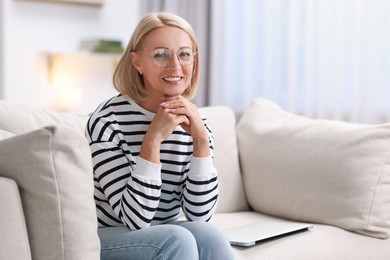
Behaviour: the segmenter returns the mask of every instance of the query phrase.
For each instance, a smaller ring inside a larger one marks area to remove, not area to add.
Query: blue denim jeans
[[[232,250],[228,240],[224,235],[223,232],[210,223],[204,222],[197,222],[177,221],[169,224],[159,225],[136,231],[130,231],[126,226],[118,227],[111,227],[99,228],[98,231],[101,243],[101,260],[178,260],[233,260],[234,258]]]

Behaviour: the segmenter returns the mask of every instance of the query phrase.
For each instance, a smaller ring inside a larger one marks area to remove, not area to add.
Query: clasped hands
[[[207,137],[207,133],[202,119],[199,114],[198,109],[195,104],[189,101],[185,98],[180,95],[178,96],[166,96],[161,98],[161,102],[160,107],[156,113],[154,118],[149,127],[161,134],[161,138],[165,139],[173,132],[175,128],[179,125],[195,139],[205,137]]]
[[[161,104],[149,126],[144,140],[156,144],[156,142],[160,144],[169,136],[170,136],[177,126],[179,125],[192,136],[193,142],[193,156],[198,157],[206,157],[210,155],[208,133],[205,127],[202,119],[195,104],[192,103],[180,95],[176,96],[166,96],[161,98]]]

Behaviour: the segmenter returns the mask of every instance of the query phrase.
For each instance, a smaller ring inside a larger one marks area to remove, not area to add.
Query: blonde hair
[[[113,83],[115,87],[120,93],[128,96],[135,101],[139,102],[145,99],[147,95],[143,85],[143,76],[139,74],[135,67],[134,67],[130,57],[131,52],[136,52],[140,51],[147,36],[153,30],[166,26],[176,27],[186,32],[189,36],[192,42],[194,52],[198,53],[198,46],[195,33],[189,23],[179,16],[169,13],[149,13],[142,18],[136,27],[122,56],[114,72],[113,79]],[[195,95],[199,79],[199,55],[195,55],[195,60],[193,65],[193,69],[191,83],[182,95],[188,99],[192,99]]]

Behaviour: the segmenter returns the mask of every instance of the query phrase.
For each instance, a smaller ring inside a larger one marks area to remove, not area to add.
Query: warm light
[[[79,52],[77,53],[53,53],[48,55],[49,69],[50,104],[53,109],[64,112],[85,113],[89,113],[94,110],[99,102],[117,93],[112,85],[112,75],[119,59],[119,54],[104,54]]]
[[[77,108],[81,105],[82,99],[82,90],[80,84],[80,78],[82,74],[82,70],[76,65],[79,64],[75,56],[70,55],[68,56],[52,56],[50,60],[50,84],[52,88],[52,105],[55,110],[60,111],[66,112],[79,109]]]
[[[75,110],[79,107],[82,101],[82,90],[76,86],[64,86],[60,85],[58,86],[54,86],[53,91],[52,105],[55,110],[58,111],[66,112],[70,111]]]

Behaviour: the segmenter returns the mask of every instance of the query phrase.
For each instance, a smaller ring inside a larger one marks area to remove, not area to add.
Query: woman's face
[[[148,98],[159,98],[163,96],[170,96],[181,95],[189,86],[191,82],[193,67],[193,63],[189,64],[185,64],[192,58],[188,55],[193,55],[192,42],[190,38],[186,32],[178,28],[166,26],[154,30],[146,37],[141,51],[136,54],[136,58],[133,62],[137,70],[142,73],[144,81],[144,85]],[[179,59],[183,60],[181,63]]]

